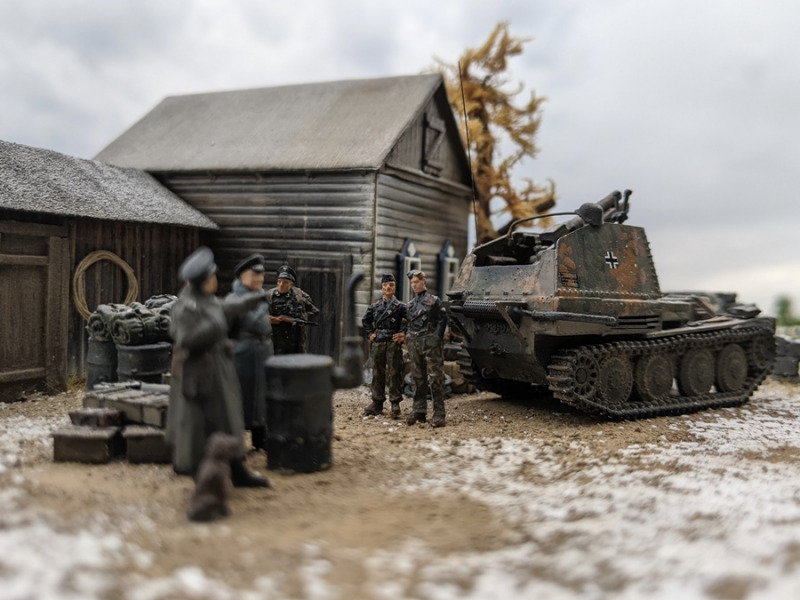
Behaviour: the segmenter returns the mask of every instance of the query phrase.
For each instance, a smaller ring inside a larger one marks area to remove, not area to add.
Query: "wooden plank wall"
[[[341,173],[235,174],[218,174],[213,176],[173,174],[162,178],[166,186],[217,223],[221,230],[212,233],[211,242],[220,270],[220,290],[225,293],[230,289],[235,265],[248,254],[258,252],[264,255],[267,262],[266,287],[274,285],[278,266],[299,259],[328,260],[331,264],[342,263],[356,271],[370,268],[373,244],[375,173],[366,171],[350,171]],[[330,314],[337,302],[316,296],[313,301],[322,311]],[[363,283],[357,294],[359,302],[364,305],[370,294]],[[298,272],[298,285],[304,289],[302,272]],[[345,285],[351,273],[343,273]]]
[[[437,120],[446,127],[442,139],[437,145],[433,158],[442,166],[439,174],[431,177],[431,182],[436,180],[452,185],[460,185],[470,189],[471,182],[466,152],[456,123],[442,87],[428,103],[403,134],[387,157],[386,164],[390,166],[409,169],[420,174],[424,172],[424,148],[426,141],[426,121]]]
[[[69,220],[69,263],[70,267],[69,336],[67,367],[69,373],[83,375],[86,371],[87,337],[85,330],[85,321],[75,306],[72,278],[77,267],[86,256],[96,250],[107,250],[117,255],[131,267],[139,287],[138,301],[143,301],[156,294],[177,294],[180,288],[178,269],[182,261],[204,241],[204,232],[193,228],[84,219]],[[122,303],[126,298],[128,290],[128,279],[121,267],[108,260],[102,260],[88,267],[83,278],[83,286],[86,303],[91,312],[102,303]]]
[[[231,174],[203,175],[172,174],[161,178],[169,188],[221,226],[209,236],[220,270],[221,291],[228,291],[235,266],[248,253],[261,252],[267,260],[266,287],[274,285],[276,269],[290,258],[325,259],[351,262],[353,272],[364,272],[366,279],[357,290],[355,318],[358,326],[361,317],[380,289],[379,273],[396,270],[395,260],[407,236],[416,240],[423,255],[423,264],[435,281],[437,276],[436,258],[445,240],[450,238],[461,260],[466,253],[470,190],[462,185],[440,180],[409,169],[388,168],[383,173],[357,172],[314,174]],[[318,307],[325,311],[324,298],[313,298]],[[300,288],[302,284],[302,273],[298,273]]]
[[[66,228],[59,225],[10,220],[1,220],[0,225],[0,400],[14,400],[16,396],[37,389],[60,391],[66,388],[66,374],[65,370],[66,346],[67,247]]]
[[[459,186],[447,185],[443,182],[437,184],[422,178],[415,179],[412,174],[397,172],[381,174],[378,180],[378,204],[376,224],[376,249],[373,288],[380,289],[378,278],[382,272],[394,272],[401,278],[405,273],[397,273],[396,259],[407,237],[414,241],[419,251],[423,269],[428,276],[428,289],[436,290],[439,276],[437,257],[447,239],[453,244],[458,259],[463,260],[467,251],[467,224],[470,213],[469,190]]]

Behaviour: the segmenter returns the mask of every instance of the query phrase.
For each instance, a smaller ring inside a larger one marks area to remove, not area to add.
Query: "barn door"
[[[311,296],[313,303],[320,311],[317,321],[320,325],[308,327],[307,334],[309,353],[329,355],[338,363],[340,349],[343,336],[343,317],[345,277],[349,275],[350,267],[344,258],[313,258],[288,256],[288,262],[297,272],[297,285]]]
[[[68,296],[68,249],[65,229],[60,227],[6,221],[0,223],[0,400],[13,400],[20,394],[34,388],[43,388],[55,391],[66,389],[67,300]]]

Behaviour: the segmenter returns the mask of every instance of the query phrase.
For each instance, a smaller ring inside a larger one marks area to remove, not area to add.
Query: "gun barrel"
[[[611,215],[616,208],[617,208],[622,195],[619,191],[615,190],[596,203],[598,205],[603,209],[603,214],[604,220]],[[561,225],[566,228],[566,231],[573,231],[584,225],[584,221],[580,216],[576,216]]]

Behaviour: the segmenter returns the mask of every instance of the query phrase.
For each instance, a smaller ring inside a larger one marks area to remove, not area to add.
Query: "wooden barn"
[[[212,219],[220,227],[209,236],[219,264],[222,289],[230,285],[234,265],[250,252],[263,252],[268,262],[267,285],[274,282],[276,268],[286,262],[298,272],[298,286],[311,294],[326,326],[309,329],[310,351],[338,356],[344,331],[343,298],[350,274],[363,271],[366,280],[357,291],[356,323],[377,293],[382,272],[396,272],[401,295],[409,293],[404,275],[411,266],[424,269],[429,275],[429,289],[445,292],[467,250],[467,227],[472,196],[468,161],[440,74],[430,74],[365,80],[341,81],[214,93],[168,97],[96,156],[98,161],[147,171],[180,197]]]
[[[84,319],[100,303],[123,303],[165,293],[177,293],[180,284],[176,273],[182,260],[204,240],[204,234],[217,226],[143,171],[117,167],[41,149],[0,141],[0,399],[11,400],[30,389],[64,390],[69,375],[85,373],[87,338]]]

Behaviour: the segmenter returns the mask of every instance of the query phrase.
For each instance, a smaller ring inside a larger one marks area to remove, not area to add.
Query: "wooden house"
[[[41,149],[0,141],[0,399],[12,399],[24,391],[42,386],[52,390],[65,389],[68,375],[85,373],[86,347],[85,317],[99,304],[142,300],[157,294],[178,292],[178,268],[183,259],[203,241],[203,232],[217,228],[210,219],[184,202],[143,171],[117,167]]]
[[[297,285],[311,294],[326,326],[309,329],[310,351],[338,356],[345,325],[343,313],[346,283],[353,272],[364,272],[365,281],[356,292],[356,311],[350,323],[359,323],[368,303],[376,297],[382,272],[396,272],[401,295],[409,293],[404,275],[410,266],[424,269],[429,275],[429,288],[440,293],[445,291],[467,249],[467,226],[472,195],[468,161],[440,74],[342,81],[214,93],[168,97],[96,156],[97,161],[144,170],[220,226],[209,238],[219,264],[222,288],[230,285],[234,265],[250,252],[263,252],[268,262],[267,284],[274,282],[276,268],[286,262],[298,272]]]

